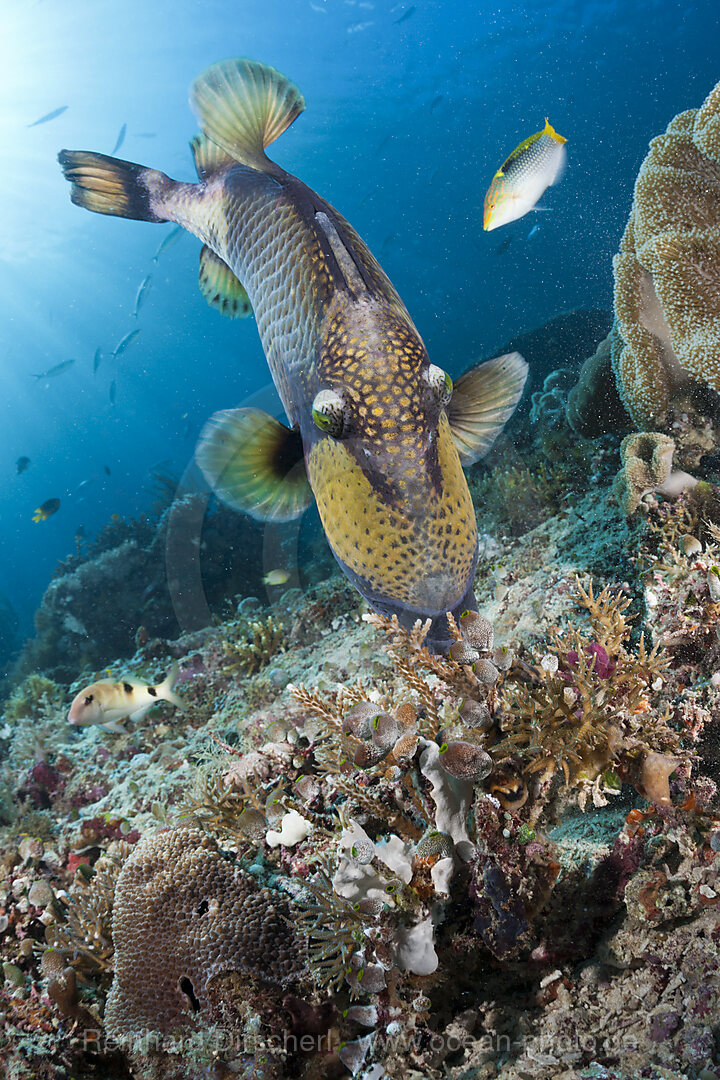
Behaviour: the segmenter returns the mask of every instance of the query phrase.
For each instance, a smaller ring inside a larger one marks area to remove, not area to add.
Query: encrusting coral
[[[673,394],[691,381],[720,392],[720,137],[720,84],[716,85],[700,109],[680,113],[670,123],[665,133],[653,139],[637,178],[631,215],[614,263],[617,334],[612,343],[612,361],[622,402],[639,428],[661,427]]]

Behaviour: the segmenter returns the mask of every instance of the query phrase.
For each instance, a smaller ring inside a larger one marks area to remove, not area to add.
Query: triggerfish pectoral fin
[[[528,372],[528,364],[519,353],[513,352],[490,360],[469,371],[456,381],[452,397],[447,410],[454,439],[463,467],[474,463],[487,454],[495,440],[513,413],[522,395]]]
[[[231,318],[246,318],[252,314],[252,307],[246,290],[227,264],[207,246],[203,246],[200,257],[199,278],[199,286],[201,293],[209,305],[225,316]]]
[[[196,459],[208,482],[220,499],[260,520],[287,521],[300,516],[313,500],[304,465],[302,441],[299,432],[290,429],[268,414],[254,407],[217,412],[206,424],[196,451]]]

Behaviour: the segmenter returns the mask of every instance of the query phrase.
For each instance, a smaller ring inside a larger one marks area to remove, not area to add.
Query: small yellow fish
[[[280,586],[286,583],[289,579],[290,575],[286,570],[280,569],[275,569],[266,574],[262,579],[263,583],[269,586]]]
[[[173,691],[178,675],[179,665],[175,662],[162,683],[156,686],[130,679],[119,682],[102,681],[91,684],[76,695],[69,712],[68,721],[71,725],[80,726],[100,724],[108,731],[120,732],[124,730],[120,722],[126,719],[138,721],[159,701],[164,700],[174,705],[181,711],[186,710],[186,703]]]
[[[45,521],[59,510],[61,503],[59,498],[53,498],[47,500],[39,507],[34,512],[32,520],[36,523]]]
[[[533,209],[547,188],[558,181],[562,173],[566,159],[566,139],[557,133],[546,118],[544,128],[525,139],[510,155],[496,173],[485,196],[483,229],[489,231],[520,218]]]

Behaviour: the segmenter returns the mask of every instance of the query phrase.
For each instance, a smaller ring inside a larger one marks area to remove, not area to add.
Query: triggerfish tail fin
[[[247,292],[226,263],[207,246],[203,246],[200,257],[199,278],[199,287],[201,293],[209,305],[225,316],[231,318],[244,318],[252,315],[252,307]]]
[[[206,424],[196,451],[196,459],[208,482],[220,499],[259,520],[288,521],[300,516],[313,499],[304,465],[302,441],[299,432],[290,429],[268,414],[254,407],[217,412]]]
[[[153,222],[163,222],[171,219],[156,212],[156,196],[174,184],[166,175],[156,170],[94,152],[62,150],[57,156],[65,177],[72,183],[71,200],[74,204],[97,213]]]
[[[448,417],[461,462],[465,466],[472,464],[487,454],[495,440],[514,411],[522,395],[528,371],[528,365],[520,353],[514,352],[490,360],[467,372],[454,385],[453,395],[448,407]]]
[[[231,59],[211,65],[195,81],[191,89],[190,102],[205,135],[236,161],[263,172],[276,173],[279,169],[263,152],[294,120],[305,107],[304,98],[295,85],[272,67],[246,59]]]
[[[187,710],[187,704],[183,698],[175,692],[175,687],[179,673],[179,665],[176,661],[171,667],[164,681],[157,686],[157,697],[170,703],[183,712]]]

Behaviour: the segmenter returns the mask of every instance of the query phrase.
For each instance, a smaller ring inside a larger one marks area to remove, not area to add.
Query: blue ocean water
[[[158,462],[179,476],[191,465],[196,436],[212,411],[237,405],[268,384],[268,372],[253,320],[229,322],[208,308],[197,289],[198,242],[185,235],[153,264],[153,255],[171,227],[91,215],[71,205],[55,155],[63,147],[111,152],[123,124],[128,128],[119,156],[164,170],[176,179],[195,179],[187,145],[197,128],[187,103],[188,85],[207,64],[227,56],[245,55],[274,65],[293,79],[306,96],[307,111],[273,148],[273,156],[338,207],[370,245],[403,297],[435,362],[455,374],[511,337],[575,306],[611,307],[611,261],[627,218],[635,175],[651,138],[679,111],[699,105],[720,76],[720,15],[716,1],[635,0],[631,2],[433,3],[423,0],[247,0],[242,3],[118,0],[50,0],[3,6],[0,135],[5,149],[3,210],[0,216],[0,316],[3,332],[2,372],[0,588],[18,611],[25,632],[57,561],[73,551],[79,526],[91,536],[114,515],[136,514],[149,506],[148,479]],[[482,233],[482,198],[496,168],[519,141],[542,126],[545,115],[568,140],[568,173],[544,200],[548,208],[491,234]],[[33,509],[54,496],[63,500],[59,513],[40,525],[32,522]],[[153,282],[137,321],[131,317],[138,285],[151,272]],[[137,325],[142,333],[122,357],[111,358],[116,343]],[[31,378],[72,357],[76,363],[54,377]],[[36,119],[66,104],[58,118],[29,128]],[[32,462],[20,476],[14,462],[26,454]],[[92,361],[98,346],[104,355],[95,375]]]

